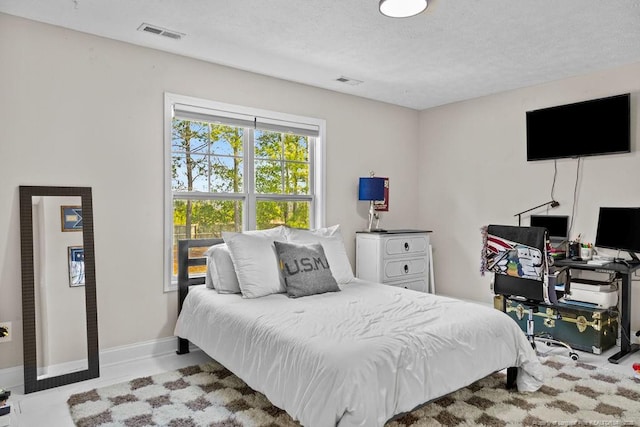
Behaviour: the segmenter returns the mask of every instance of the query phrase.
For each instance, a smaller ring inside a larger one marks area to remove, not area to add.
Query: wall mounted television
[[[526,114],[527,144],[527,160],[531,161],[622,153],[630,152],[630,94],[619,95],[529,111]]]

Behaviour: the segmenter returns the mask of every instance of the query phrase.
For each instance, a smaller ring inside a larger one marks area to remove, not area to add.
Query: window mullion
[[[252,230],[256,228],[257,219],[256,218],[256,201],[255,194],[256,190],[255,185],[255,163],[254,165],[255,150],[254,129],[246,128],[245,129],[243,141],[244,147],[244,157],[245,189],[244,189],[246,196],[245,211],[243,229],[246,230]]]
[[[227,193],[205,192],[176,192],[172,192],[174,200],[245,200],[246,195],[242,193]]]
[[[292,195],[270,194],[260,194],[255,196],[255,201],[272,201],[283,202],[294,201],[313,202],[313,197],[309,195]]]
[[[316,187],[316,179],[315,175],[316,171],[315,164],[315,147],[316,137],[307,137],[308,151],[308,171],[309,187],[308,189],[309,193],[312,197],[312,205],[310,210],[309,208],[309,216],[310,214],[309,222],[310,226],[314,228],[318,226],[316,222],[316,210],[315,205],[317,200]]]
[[[280,163],[281,177],[281,190],[282,194],[286,194],[286,168],[285,170],[286,165],[285,158],[286,160],[285,139],[284,134],[280,133],[281,151]]]
[[[212,128],[210,123],[207,123],[207,131],[208,129],[207,140],[208,145],[207,150],[207,160],[208,164],[207,171],[207,188],[209,192],[212,192],[212,165],[213,143],[211,139]]]

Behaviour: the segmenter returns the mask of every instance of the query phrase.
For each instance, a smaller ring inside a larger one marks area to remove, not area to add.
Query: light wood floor
[[[195,351],[185,355],[177,355],[173,353],[162,356],[142,359],[124,363],[101,367],[101,374],[99,378],[27,395],[22,394],[22,390],[12,390],[12,395],[9,401],[12,405],[11,420],[11,427],[73,427],[66,401],[71,394],[87,391],[95,388],[118,383],[142,376],[146,376],[177,369],[183,367],[206,362],[212,360],[201,351]],[[617,346],[602,355],[596,355],[578,351],[581,361],[631,376],[633,375],[632,363],[640,363],[640,351],[627,357],[619,364],[612,364],[607,361],[608,356],[618,351]],[[539,349],[561,355],[567,355],[566,350],[559,348],[549,348],[540,344]]]

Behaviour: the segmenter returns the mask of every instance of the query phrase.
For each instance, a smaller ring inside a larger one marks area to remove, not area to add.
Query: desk
[[[640,268],[640,264],[635,264],[627,265],[613,262],[603,265],[592,265],[582,261],[576,261],[564,259],[554,261],[554,266],[568,267],[572,269],[584,270],[611,273],[614,273],[621,278],[622,286],[622,297],[620,309],[621,317],[620,351],[608,358],[609,362],[616,364],[622,359],[628,355],[640,350],[640,345],[630,343],[630,336],[631,330],[630,323],[631,301],[631,274]]]

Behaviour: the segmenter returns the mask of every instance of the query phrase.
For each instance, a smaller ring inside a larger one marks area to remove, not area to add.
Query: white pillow
[[[354,280],[353,270],[347,255],[339,225],[335,225],[331,227],[312,230],[307,230],[291,228],[286,228],[286,233],[287,241],[295,243],[319,243],[322,245],[332,273],[334,277],[339,284],[345,284]]]
[[[220,293],[239,293],[241,292],[228,246],[225,244],[218,244],[209,248],[205,253],[207,257],[207,267],[206,286],[214,289]]]
[[[275,229],[255,231],[242,233],[223,232],[222,236],[229,249],[234,268],[243,297],[248,298],[254,298],[276,293],[284,293],[286,289],[279,273],[277,259],[273,241],[286,241],[283,227],[276,227]]]

